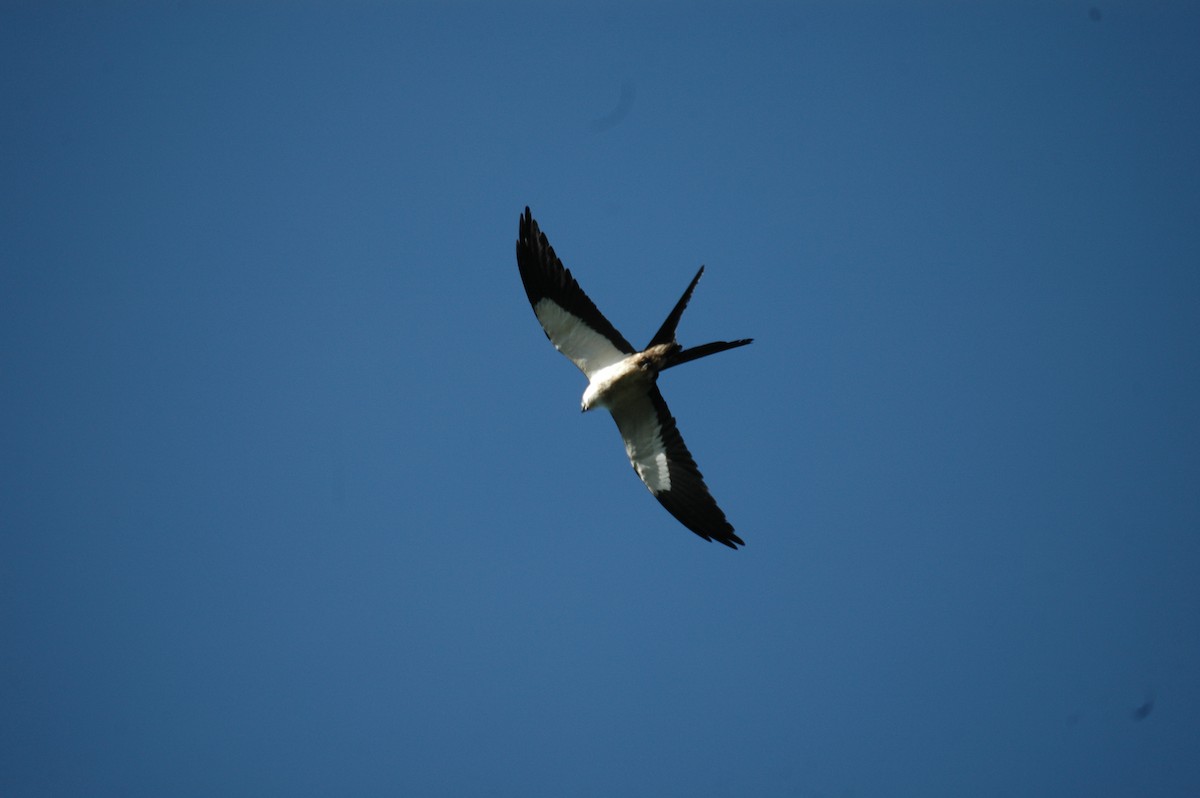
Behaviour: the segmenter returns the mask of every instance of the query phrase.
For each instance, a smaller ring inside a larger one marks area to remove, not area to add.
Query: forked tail
[[[704,271],[704,266],[701,266],[682,296],[651,341],[647,348],[662,344],[674,343],[676,328],[695,288]],[[709,343],[687,349],[682,349],[673,355],[662,369],[670,368],[674,366],[723,351],[751,343],[753,339],[741,339],[728,342],[721,341]]]

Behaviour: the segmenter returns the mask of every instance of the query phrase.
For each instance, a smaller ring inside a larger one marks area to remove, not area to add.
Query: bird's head
[[[581,412],[586,412],[600,405],[600,392],[595,383],[589,385],[582,395],[581,402]]]

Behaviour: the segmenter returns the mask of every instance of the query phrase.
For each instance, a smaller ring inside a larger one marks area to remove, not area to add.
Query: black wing
[[[595,306],[557,256],[527,208],[519,224],[519,235],[516,245],[516,256],[522,280],[531,305],[549,340],[588,376],[601,368],[618,362],[636,351]]]
[[[678,520],[691,531],[707,540],[715,540],[734,549],[745,543],[735,532],[709,491],[695,462],[678,431],[676,423],[657,387],[652,385],[647,393],[626,396],[609,408],[625,442],[627,453],[636,472],[659,502]]]

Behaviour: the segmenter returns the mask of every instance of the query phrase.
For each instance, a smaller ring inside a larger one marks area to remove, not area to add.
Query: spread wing
[[[628,456],[635,470],[654,496],[672,515],[689,529],[706,540],[715,540],[734,549],[745,543],[735,532],[709,491],[695,462],[684,443],[673,418],[657,386],[651,385],[646,393],[628,392],[609,408],[624,440]]]
[[[516,245],[517,262],[527,295],[537,317],[551,343],[590,378],[596,371],[620,361],[636,351],[600,312],[579,286],[568,269],[564,267],[527,208],[519,224],[519,235]]]

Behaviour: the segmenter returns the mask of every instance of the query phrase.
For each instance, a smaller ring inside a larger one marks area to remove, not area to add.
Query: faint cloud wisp
[[[621,123],[632,109],[635,97],[635,90],[632,82],[627,80],[622,82],[618,101],[613,110],[603,116],[592,121],[590,127],[595,132],[602,132],[610,129]]]

